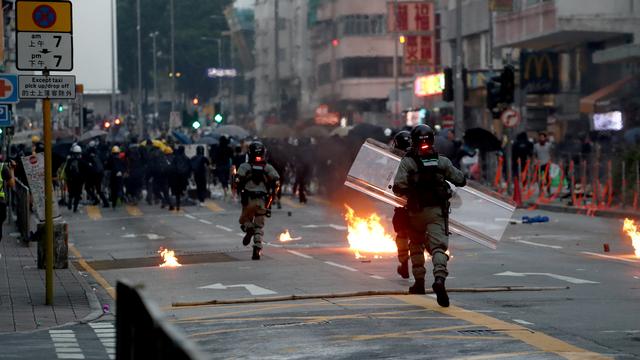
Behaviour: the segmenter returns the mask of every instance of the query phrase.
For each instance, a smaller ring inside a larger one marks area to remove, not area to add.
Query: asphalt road
[[[111,209],[86,208],[79,214],[64,214],[70,224],[72,250],[86,261],[85,272],[104,303],[111,303],[109,294],[119,278],[144,284],[146,295],[161,306],[170,320],[187,334],[210,358],[412,358],[533,359],[640,358],[640,259],[633,258],[630,242],[621,232],[622,222],[617,220],[533,211],[518,211],[514,217],[543,214],[551,217],[551,223],[530,225],[510,224],[497,250],[488,249],[460,237],[452,236],[449,288],[478,288],[502,286],[569,287],[563,290],[534,292],[452,293],[452,308],[441,309],[430,296],[389,296],[346,298],[324,298],[312,300],[233,305],[172,307],[172,303],[286,295],[323,294],[383,290],[406,290],[411,283],[395,275],[395,256],[359,261],[348,248],[342,210],[313,199],[306,207],[289,201],[268,220],[264,239],[268,241],[262,261],[250,261],[251,250],[242,246],[237,223],[239,205],[221,201],[209,203],[207,207],[189,207],[178,213],[147,206]],[[43,332],[0,336],[3,358],[40,359],[58,347],[53,333]],[[107,359],[113,347],[106,330],[98,331],[88,323],[56,329],[74,335],[85,359]],[[175,250],[183,266],[178,268],[159,268],[157,251],[161,246]],[[282,244],[275,239],[285,228],[300,240]],[[104,316],[97,328],[113,322],[113,315]],[[603,253],[603,243],[610,244],[611,252]],[[390,216],[390,209],[381,210],[382,215]]]

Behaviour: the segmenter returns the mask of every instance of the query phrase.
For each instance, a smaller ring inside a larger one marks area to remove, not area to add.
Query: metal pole
[[[82,93],[78,94],[79,102],[79,127],[80,135],[81,137],[84,132],[84,97]]]
[[[456,40],[455,63],[454,95],[454,105],[455,131],[457,137],[462,137],[465,129],[464,122],[464,97],[462,73],[463,65],[462,27],[462,0],[456,0]]]
[[[46,305],[53,305],[54,299],[54,276],[53,271],[54,253],[53,249],[54,245],[53,222],[53,197],[52,174],[52,134],[51,111],[51,100],[47,98],[43,100],[43,130],[45,150],[44,152],[45,172],[44,186],[45,196],[45,227],[46,261]],[[49,76],[49,71],[43,71],[44,76]]]
[[[158,115],[159,109],[159,101],[157,77],[158,77],[157,70],[157,36],[159,35],[158,31],[150,34],[152,38],[153,62],[153,76],[154,98],[154,120],[156,120]]]
[[[175,80],[176,76],[175,71],[175,32],[174,9],[174,0],[170,0],[170,44],[171,50],[170,48],[171,56],[171,92],[170,90],[171,98],[171,112],[175,111]]]
[[[280,86],[279,61],[280,63],[279,54],[279,0],[274,0],[274,52],[275,70],[274,75],[275,79],[274,83],[275,85],[275,89],[274,93],[276,98],[275,100],[276,112],[276,117],[279,122],[280,120],[281,105],[280,96]]]
[[[223,105],[222,96],[222,84],[223,78],[222,76],[218,78],[218,96],[220,100],[220,108],[221,106],[220,112],[223,113],[224,103]],[[216,40],[217,41],[218,51],[218,66],[221,70],[223,68],[222,61],[222,40],[221,38]]]
[[[231,84],[231,99],[230,101],[231,103],[230,107],[231,117],[235,123],[236,119],[235,114],[235,78],[231,78],[230,80]],[[229,39],[230,49],[229,47],[230,55],[230,68],[234,69],[234,45],[232,39],[231,34],[229,34]]]
[[[136,31],[137,29],[137,49],[138,53],[137,66],[138,75],[137,104],[137,114],[139,130],[139,135],[142,137],[144,134],[144,123],[142,107],[142,62],[141,39],[141,17],[140,0],[136,0],[137,24]]]
[[[489,32],[487,42],[488,44],[487,49],[488,57],[487,62],[488,68],[489,70],[493,70],[493,55],[494,57],[493,48],[493,31],[494,33],[493,24],[493,11],[491,7],[491,4],[489,4],[488,8],[489,28]]]
[[[117,74],[116,53],[116,47],[115,43],[116,39],[115,18],[116,6],[116,0],[112,0],[111,3],[111,50],[112,72],[112,80],[110,111],[112,115],[117,112],[116,107],[116,78]]]
[[[398,58],[399,54],[398,23],[398,0],[394,0],[394,31],[392,36],[394,43],[393,71],[394,83],[394,90],[395,92],[394,97],[393,114],[393,118],[394,126],[399,117],[399,103],[400,99],[399,92],[399,83]]]

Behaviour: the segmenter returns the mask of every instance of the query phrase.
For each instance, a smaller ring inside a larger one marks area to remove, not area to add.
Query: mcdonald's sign
[[[520,59],[521,81],[521,88],[530,94],[546,94],[557,93],[559,89],[559,58],[557,53],[551,52],[523,52]]]

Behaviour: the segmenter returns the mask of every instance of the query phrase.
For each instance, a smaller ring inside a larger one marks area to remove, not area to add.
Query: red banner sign
[[[388,3],[388,32],[403,32],[407,33],[414,32],[432,32],[435,28],[435,13],[434,2],[399,2],[396,10],[394,2]]]
[[[430,66],[435,64],[436,44],[434,36],[423,36],[411,35],[406,37],[406,42],[404,45],[404,54],[403,52],[405,66],[417,65],[422,66]]]

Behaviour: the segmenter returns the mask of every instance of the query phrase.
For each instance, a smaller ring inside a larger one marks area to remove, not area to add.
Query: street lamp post
[[[142,107],[142,65],[141,36],[141,17],[140,0],[136,0],[137,24],[137,40],[138,58],[137,64],[138,74],[137,105],[137,113],[140,136],[144,136],[144,123]]]
[[[222,69],[222,41],[221,39],[206,37],[202,36],[200,40],[207,41],[217,42],[218,53],[218,57],[217,64],[218,68]],[[218,80],[218,97],[221,98],[222,94],[222,78],[221,76]],[[221,104],[222,106],[222,102],[221,100]]]
[[[153,77],[154,99],[154,121],[157,117],[159,112],[159,99],[157,81],[157,37],[160,33],[156,31],[148,35],[152,38],[153,63]]]
[[[175,67],[175,32],[174,9],[174,0],[170,0],[170,43],[171,71],[170,71],[172,75],[171,80],[171,112],[175,111],[175,81],[176,75],[175,77],[176,72]]]

